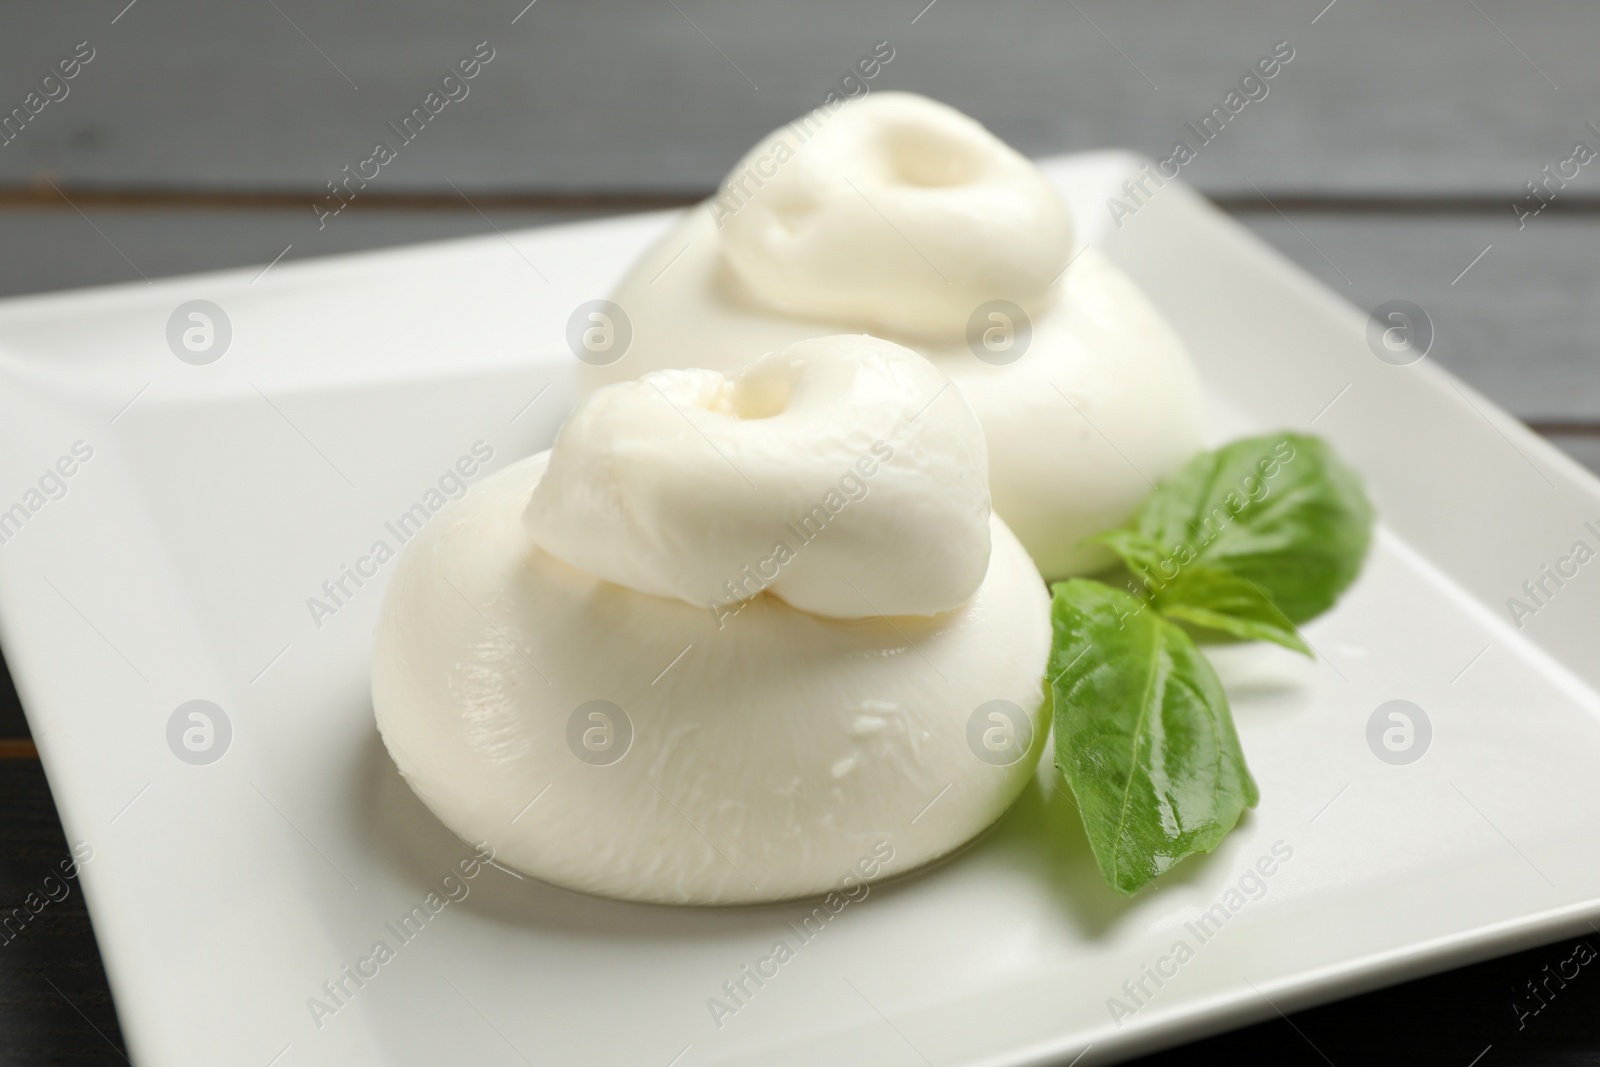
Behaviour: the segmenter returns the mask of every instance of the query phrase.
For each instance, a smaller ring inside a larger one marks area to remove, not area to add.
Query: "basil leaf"
[[[1247,579],[1216,568],[1195,565],[1180,571],[1176,579],[1160,587],[1152,601],[1154,607],[1167,617],[1248,640],[1270,641],[1310,657],[1313,653],[1289,620],[1256,585]]]
[[[1134,574],[1142,577],[1151,576],[1159,577],[1161,564],[1173,565],[1167,562],[1168,554],[1157,541],[1135,530],[1119,528],[1110,530],[1087,539],[1088,543],[1104,544],[1117,554]]]
[[[1269,641],[1310,656],[1311,652],[1290,621],[1253,582],[1218,568],[1195,564],[1179,569],[1175,578],[1166,581],[1160,576],[1174,566],[1155,541],[1136,531],[1123,529],[1110,531],[1091,539],[1114,549],[1137,579],[1142,580],[1149,595],[1139,594],[1165,616],[1243,639]]]
[[[1220,449],[1199,454],[1149,496],[1134,519],[1134,532],[1165,549],[1160,562],[1139,564],[1168,580],[1195,563],[1222,569],[1255,584],[1292,624],[1304,622],[1328,609],[1359,573],[1369,544],[1373,511],[1357,477],[1318,437],[1282,432],[1236,441]],[[1115,540],[1106,542],[1122,555]]]
[[[1129,895],[1189,855],[1212,850],[1258,800],[1217,676],[1188,635],[1130,594],[1091,580],[1075,579],[1053,586],[1050,680],[1054,707],[1055,761],[1075,795],[1102,876],[1118,891]]]

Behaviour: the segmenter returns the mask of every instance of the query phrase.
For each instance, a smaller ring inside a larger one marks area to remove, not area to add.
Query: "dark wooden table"
[[[1450,0],[1389,6],[1366,0],[1144,4],[911,0],[742,5],[722,0],[582,4],[569,0],[317,4],[296,0],[217,5],[187,0],[13,1],[0,10],[0,116],[19,106],[0,141],[0,296],[307,257],[686,202],[706,194],[745,148],[772,127],[819,103],[880,40],[895,54],[870,87],[922,90],[965,110],[1030,155],[1121,145],[1159,156],[1279,41],[1290,42],[1295,58],[1184,173],[1260,235],[1361,307],[1403,297],[1424,306],[1437,326],[1436,359],[1599,471],[1600,160],[1531,194],[1527,184],[1561,172],[1579,140],[1600,149],[1600,6],[1569,0],[1515,6],[1507,0]],[[1520,1022],[1513,1004],[1573,949],[1561,943],[1254,1026],[1140,1062],[1261,1056],[1274,1063],[1600,1064],[1600,979],[1585,973]],[[0,1063],[100,1065],[124,1062],[116,1017],[81,897],[74,889],[0,946]],[[0,689],[0,907],[22,906],[69,851],[10,683]],[[453,103],[337,217],[319,229],[313,204],[480,41],[494,50],[466,98]],[[64,60],[74,77],[43,84]]]

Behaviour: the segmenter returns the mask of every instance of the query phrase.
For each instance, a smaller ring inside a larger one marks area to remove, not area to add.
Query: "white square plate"
[[[1119,153],[1048,163],[1086,232],[1148,292],[1192,347],[1212,395],[1215,435],[1314,423],[1365,475],[1384,522],[1364,576],[1340,605],[1306,630],[1321,655],[1314,665],[1265,646],[1216,653],[1263,800],[1238,833],[1129,902],[1101,884],[1072,807],[1046,771],[995,829],[951,863],[876,890],[803,944],[791,928],[811,905],[695,910],[609,903],[486,870],[406,942],[391,929],[469,854],[404,787],[375,734],[367,691],[368,649],[387,567],[316,624],[306,602],[357,560],[478,441],[493,449],[493,468],[547,444],[567,405],[565,322],[574,306],[601,295],[669,219],[656,214],[277,267],[35,298],[0,303],[0,510],[22,502],[27,517],[0,547],[0,627],[68,835],[94,849],[82,875],[126,1037],[140,1064],[523,1064],[990,1064],[1097,1063],[1573,932],[1600,913],[1600,657],[1600,563],[1557,585],[1542,576],[1580,541],[1600,547],[1600,483],[1428,362],[1391,367],[1368,351],[1364,315],[1328,293],[1185,188],[1170,184],[1116,229],[1104,205],[1141,161]],[[191,299],[213,300],[232,323],[226,354],[206,367],[179,362],[167,345],[168,316]],[[1402,767],[1381,761],[1367,745],[1368,717],[1391,698],[1414,701],[1433,726],[1425,757]],[[225,756],[205,766],[180,761],[167,742],[173,710],[195,698],[215,702],[232,726]],[[707,1002],[781,939],[796,956],[717,1026]],[[382,940],[394,957],[335,1003],[323,989]],[[78,441],[93,454],[46,495],[27,492]],[[1519,631],[1505,602],[1542,578],[1551,595]],[[1277,844],[1293,856],[1256,881],[1249,870]]]

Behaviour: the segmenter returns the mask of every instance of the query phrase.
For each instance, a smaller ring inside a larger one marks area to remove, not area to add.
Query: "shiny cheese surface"
[[[987,570],[990,539],[984,436],[978,420],[942,373],[908,349],[862,334],[805,340],[764,356],[729,376],[710,370],[657,371],[596,393],[561,427],[547,473],[532,496],[525,518],[534,542],[577,568],[640,592],[675,597],[700,607],[739,601],[766,591],[798,608],[825,616],[930,615],[958,608],[972,596]]]
[[[666,367],[729,368],[802,339],[861,329],[914,348],[956,383],[985,429],[992,503],[1050,579],[1091,571],[1112,562],[1109,553],[1082,540],[1126,520],[1152,486],[1202,447],[1200,384],[1186,348],[1140,291],[1095,247],[1076,247],[1061,199],[1036,168],[973,122],[948,107],[908,93],[878,93],[845,105],[806,135],[807,118],[774,132],[733,170],[718,197],[690,211],[633,267],[611,296],[632,322],[632,341],[622,357],[609,365],[579,367],[579,388],[592,389]],[[985,349],[986,331],[1013,330],[1011,351]],[[1022,313],[994,320],[995,301],[1007,301]]]
[[[387,595],[374,649],[372,698],[388,750],[415,793],[463,841],[492,844],[498,861],[560,886],[619,898],[680,904],[728,904],[779,900],[835,890],[882,841],[896,856],[884,874],[899,874],[958,848],[1004,813],[1032,775],[1049,726],[1041,682],[1050,640],[1047,594],[1035,568],[1002,522],[990,519],[992,550],[983,583],[964,607],[938,616],[846,620],[810,614],[764,594],[721,616],[681,600],[638,593],[571,567],[530,543],[521,517],[550,459],[542,453],[500,471],[451,504],[405,549]],[[1031,748],[1008,767],[981,760],[969,740],[970,721],[979,707],[1000,699],[1016,705],[1030,721]],[[578,757],[588,730],[597,745],[631,734],[623,757],[601,766]],[[584,713],[574,740],[572,717],[598,699],[621,710]]]
[[[878,876],[900,873],[957,849],[1003,813],[1033,774],[1049,725],[1042,680],[1051,639],[1047,590],[1020,543],[988,507],[982,431],[959,391],[915,352],[869,337],[844,335],[797,343],[734,372],[670,371],[600,390],[581,402],[552,447],[484,480],[440,512],[404,550],[386,596],[375,641],[372,677],[377,722],[391,756],[419,798],[466,842],[492,845],[498,860],[554,884],[618,898],[685,904],[751,903],[827,892],[868,866]],[[870,862],[891,848],[893,865]]]

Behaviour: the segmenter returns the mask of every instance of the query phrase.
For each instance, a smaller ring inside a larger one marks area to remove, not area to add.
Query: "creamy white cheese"
[[[959,394],[916,354],[867,337],[812,340],[732,375],[677,372],[603,390],[582,401],[551,451],[515,463],[451,503],[404,550],[386,596],[373,650],[373,701],[389,753],[419,798],[464,841],[493,845],[498,860],[554,884],[619,898],[688,904],[750,903],[823,893],[871,868],[876,878],[902,873],[956,849],[999,817],[1031,778],[1048,730],[1042,680],[1050,642],[1047,591],[1022,547],[986,504],[981,430]],[[763,589],[730,597],[717,581],[749,566]],[[893,862],[862,864],[889,848]]]
[[[1038,169],[961,112],[906,93],[884,93],[847,105],[803,141],[796,127],[782,127],[752,149],[732,173],[762,180],[754,196],[720,211],[722,248],[735,273],[760,304],[800,316],[860,323],[873,331],[937,341],[961,338],[973,307],[1003,297],[1035,312],[1050,303],[1051,287],[1070,258],[1073,231],[1065,206]],[[772,159],[775,173],[763,180],[758,163]]]
[[[658,371],[597,393],[570,417],[558,434],[549,467],[526,509],[526,524],[535,543],[566,563],[636,591],[681,599],[698,607],[740,601],[766,591],[803,610],[836,618],[934,614],[959,607],[972,596],[988,567],[990,510],[982,429],[969,407],[931,364],[905,348],[864,334],[805,340],[757,360],[730,378],[711,370]]]
[[[611,297],[632,321],[631,347],[611,365],[579,367],[579,388],[590,389],[670,366],[724,370],[801,339],[861,328],[918,350],[957,383],[980,420],[987,436],[991,500],[1048,578],[1084,573],[1109,563],[1109,553],[1081,541],[1125,520],[1151,488],[1201,447],[1201,393],[1189,353],[1141,292],[1096,248],[1077,248],[1061,199],[1037,169],[964,115],[920,96],[876,92],[819,119],[812,116],[773,132],[735,169],[721,195],[688,212],[630,271]],[[1000,340],[1025,322],[1031,327],[1016,359],[984,348],[985,330]],[[1010,302],[1023,314],[994,320],[993,300]]]

